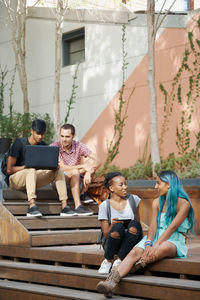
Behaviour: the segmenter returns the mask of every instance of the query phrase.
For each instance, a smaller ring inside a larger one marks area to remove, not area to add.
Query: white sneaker
[[[121,260],[120,259],[116,259],[113,264],[112,267],[112,269],[115,267],[119,266],[121,262]]]
[[[112,264],[111,262],[110,262],[106,259],[105,258],[101,264],[100,269],[99,267],[98,273],[103,274],[108,274],[111,268]]]

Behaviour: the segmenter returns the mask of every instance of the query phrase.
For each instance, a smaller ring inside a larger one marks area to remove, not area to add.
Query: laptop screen
[[[58,165],[59,147],[54,146],[34,145],[26,145],[25,148],[25,165],[27,168],[44,169],[56,169]]]

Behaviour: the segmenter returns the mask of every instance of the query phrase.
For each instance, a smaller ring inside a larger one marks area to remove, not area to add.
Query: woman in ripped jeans
[[[104,182],[104,186],[109,190],[110,194],[110,198],[102,202],[99,207],[98,219],[101,221],[101,227],[103,235],[105,240],[104,247],[104,259],[98,271],[101,274],[105,274],[109,273],[112,267],[118,266],[121,262],[131,250],[143,237],[141,223],[140,225],[139,210],[139,204],[141,199],[135,195],[128,195],[126,182],[124,176],[119,172],[112,172],[106,174]]]

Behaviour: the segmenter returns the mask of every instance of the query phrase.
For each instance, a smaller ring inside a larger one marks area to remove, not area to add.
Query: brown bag
[[[109,195],[109,191],[103,186],[104,178],[105,177],[96,177],[89,186],[88,190],[87,191],[90,197],[97,202],[98,205],[102,203],[101,202],[107,199]]]

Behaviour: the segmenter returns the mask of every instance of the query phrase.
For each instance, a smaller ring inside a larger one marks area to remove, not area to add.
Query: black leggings
[[[105,252],[104,255],[106,259],[111,260],[113,259],[115,254],[117,254],[117,255],[121,260],[125,258],[126,256],[135,245],[141,240],[143,236],[141,224],[136,220],[131,220],[128,225],[127,230],[123,224],[119,223],[114,224],[110,232],[109,233],[104,249]],[[118,237],[113,237],[112,238],[111,233],[115,232],[118,233]]]

